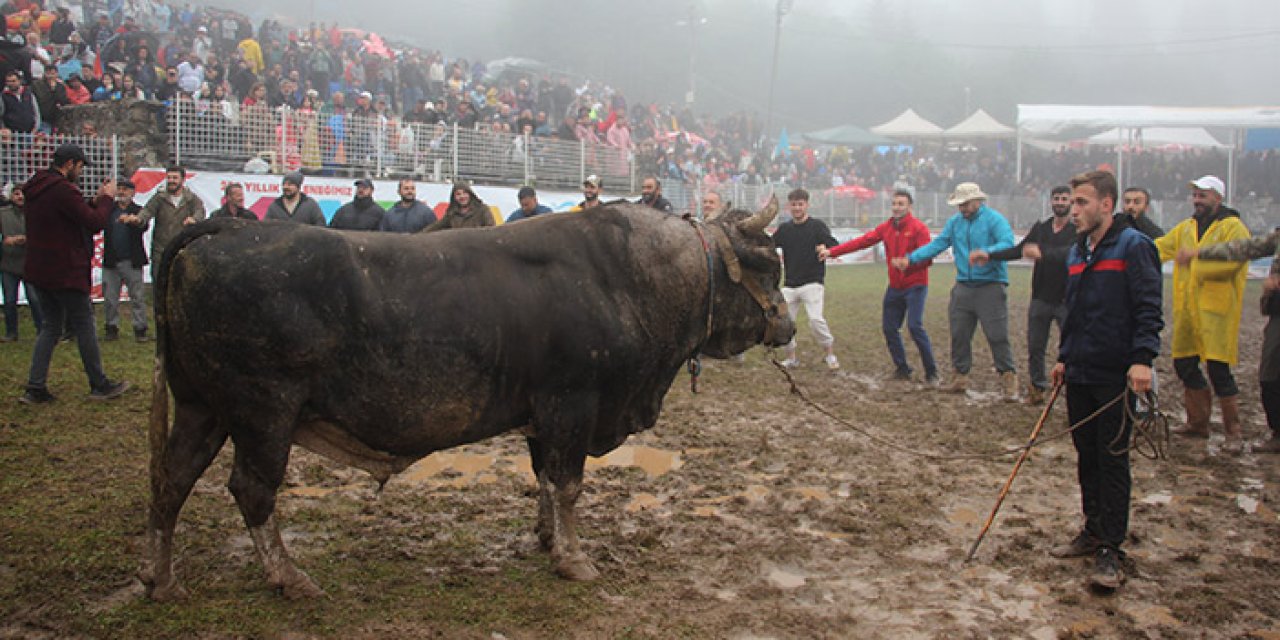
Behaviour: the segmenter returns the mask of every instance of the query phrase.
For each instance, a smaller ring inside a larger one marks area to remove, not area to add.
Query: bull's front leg
[[[532,437],[526,438],[530,453],[532,471],[538,483],[537,495],[538,501],[538,514],[535,530],[542,551],[550,551],[553,546],[555,532],[553,503],[554,499],[554,489],[546,469],[546,454],[542,442]]]
[[[566,579],[578,581],[591,581],[600,575],[587,556],[581,549],[577,532],[576,502],[580,494],[586,454],[582,452],[551,451],[543,473],[539,475],[540,493],[540,503],[549,504],[552,531],[550,553],[556,572]]]

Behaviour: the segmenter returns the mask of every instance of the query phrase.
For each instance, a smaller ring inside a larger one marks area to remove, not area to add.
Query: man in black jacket
[[[116,203],[108,216],[104,232],[102,263],[102,272],[105,319],[105,341],[113,341],[119,338],[119,301],[122,283],[127,290],[129,298],[132,324],[137,342],[145,342],[149,340],[147,332],[147,309],[143,284],[143,268],[149,263],[142,236],[150,225],[140,217],[142,207],[134,202],[135,186],[128,179],[120,179],[117,183]]]
[[[1128,187],[1123,193],[1123,212],[1130,217],[1130,224],[1137,230],[1154,240],[1164,235],[1163,229],[1151,219],[1148,213],[1150,202],[1150,193],[1147,189],[1139,187]]]
[[[329,224],[330,228],[337,229],[369,231],[377,231],[382,223],[385,213],[384,209],[373,200],[374,185],[371,180],[363,178],[355,181],[354,185],[356,189],[355,196],[352,201],[341,206],[336,212]]]
[[[1025,258],[1035,262],[1032,278],[1031,300],[1027,315],[1028,373],[1030,380],[1024,401],[1028,404],[1037,405],[1043,403],[1043,392],[1050,386],[1045,373],[1045,356],[1052,324],[1056,322],[1060,333],[1066,318],[1065,298],[1067,277],[1066,260],[1068,251],[1076,239],[1076,228],[1069,215],[1071,208],[1071,190],[1066,186],[1053,187],[1050,195],[1052,216],[1036,223],[1017,246],[988,255],[991,260],[1014,260]],[[975,251],[970,254],[976,256],[985,252]]]

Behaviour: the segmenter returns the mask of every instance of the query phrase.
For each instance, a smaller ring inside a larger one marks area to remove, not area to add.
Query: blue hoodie
[[[981,284],[996,282],[1008,284],[1006,262],[993,260],[982,266],[969,265],[969,253],[975,249],[992,253],[1013,247],[1015,242],[1011,227],[1001,214],[984,203],[970,219],[958,212],[949,219],[941,233],[933,238],[931,242],[913,251],[907,256],[911,265],[933,258],[946,249],[952,247],[957,272],[956,283]]]

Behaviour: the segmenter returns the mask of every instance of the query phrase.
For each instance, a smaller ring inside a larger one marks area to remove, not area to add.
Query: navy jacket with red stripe
[[[1162,296],[1163,277],[1157,252],[1151,239],[1117,218],[1099,244],[1090,251],[1087,247],[1088,236],[1082,234],[1069,251],[1066,302],[1068,313],[1062,332],[1058,360],[1066,365],[1067,384],[1125,384],[1127,370],[1133,364],[1150,364],[1160,350],[1160,332],[1163,327]]]

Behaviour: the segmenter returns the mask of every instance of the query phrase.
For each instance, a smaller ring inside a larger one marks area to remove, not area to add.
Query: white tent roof
[[[1130,144],[1135,146],[1154,147],[1169,145],[1204,148],[1227,148],[1231,145],[1221,143],[1202,127],[1182,128],[1149,127],[1145,128],[1128,129],[1114,128],[1088,138],[1087,143],[1093,145],[1112,146]]]
[[[949,138],[970,139],[1006,137],[1014,137],[1015,130],[1011,127],[1002,124],[982,109],[979,109],[966,119],[945,131],[944,135]]]
[[[880,135],[899,138],[913,138],[938,137],[942,135],[942,128],[916,114],[913,109],[908,108],[902,114],[887,122],[877,126],[871,127],[871,131]]]
[[[1216,127],[1239,128],[1280,128],[1280,107],[1212,107],[1204,108],[1137,106],[1026,105],[1018,105],[1017,127],[1024,135],[1049,137],[1067,135],[1085,127],[1096,130],[1114,127]]]

